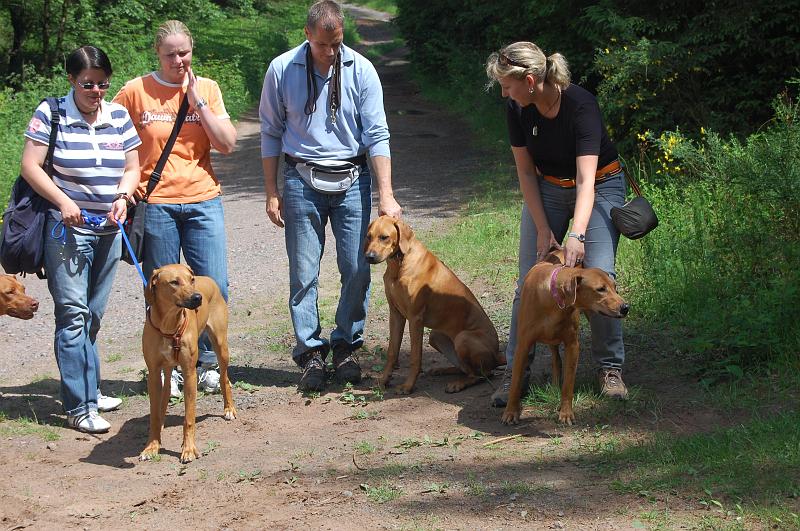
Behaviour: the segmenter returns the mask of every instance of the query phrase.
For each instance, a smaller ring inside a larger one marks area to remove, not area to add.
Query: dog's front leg
[[[402,340],[406,322],[405,318],[395,306],[390,303],[390,320],[389,324],[390,332],[386,363],[380,377],[380,384],[383,388],[389,383],[393,371],[396,365]]]
[[[563,381],[561,391],[561,399],[559,413],[559,420],[571,426],[575,418],[573,407],[574,386],[579,356],[579,342],[576,336],[565,342],[563,374]]]
[[[183,430],[183,439],[182,450],[180,459],[181,463],[188,463],[201,456],[195,445],[195,427],[196,411],[197,389],[197,380],[196,361],[198,356],[196,339],[192,339],[192,344],[194,352],[187,364],[182,364],[182,368],[184,377],[184,394],[185,414]]]
[[[154,364],[148,364],[147,384],[150,408],[149,429],[148,443],[140,454],[139,460],[143,461],[153,459],[158,455],[160,448],[160,436],[164,420],[161,407],[162,395],[161,367]],[[169,377],[166,378],[167,385],[169,385]]]
[[[397,394],[410,394],[421,371],[422,348],[423,340],[423,331],[424,329],[422,317],[422,311],[421,313],[409,319],[410,351],[410,365],[408,374],[405,382],[396,389]]]

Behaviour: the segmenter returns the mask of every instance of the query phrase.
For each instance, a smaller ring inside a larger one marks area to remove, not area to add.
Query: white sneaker
[[[207,368],[203,367],[198,367],[198,388],[207,393],[214,393],[220,391],[220,379],[221,377],[217,367],[211,367]]]
[[[106,432],[110,429],[111,425],[96,412],[98,411],[90,410],[91,411],[79,415],[67,417],[67,422],[69,426],[85,433],[102,433]]]
[[[105,412],[112,411],[116,409],[122,404],[122,400],[118,398],[106,396],[101,393],[98,388],[97,395],[97,404],[99,412]]]
[[[184,395],[182,395],[181,387],[184,382],[182,374],[175,367],[171,373],[170,390],[170,397],[175,398],[180,398]],[[163,378],[163,371],[162,373],[162,380]]]

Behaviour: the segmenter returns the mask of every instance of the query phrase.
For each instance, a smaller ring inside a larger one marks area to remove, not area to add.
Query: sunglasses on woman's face
[[[78,86],[86,90],[92,90],[96,86],[101,90],[105,90],[109,88],[110,84],[108,81],[103,81],[98,83],[92,82],[82,82],[76,83]]]
[[[504,54],[498,51],[498,63],[502,66],[511,66],[523,68],[528,68],[528,66],[513,60]]]

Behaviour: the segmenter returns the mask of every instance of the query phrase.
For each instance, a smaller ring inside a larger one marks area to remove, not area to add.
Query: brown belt
[[[622,168],[618,160],[616,160],[597,170],[595,176],[595,184],[600,183],[617,174]],[[576,179],[561,178],[548,175],[543,175],[544,180],[561,187],[566,188],[571,188],[576,186]]]

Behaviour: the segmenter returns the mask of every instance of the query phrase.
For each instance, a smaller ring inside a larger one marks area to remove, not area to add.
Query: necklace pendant
[[[532,134],[533,136],[537,136],[538,132],[538,126],[534,125],[532,129]]]

